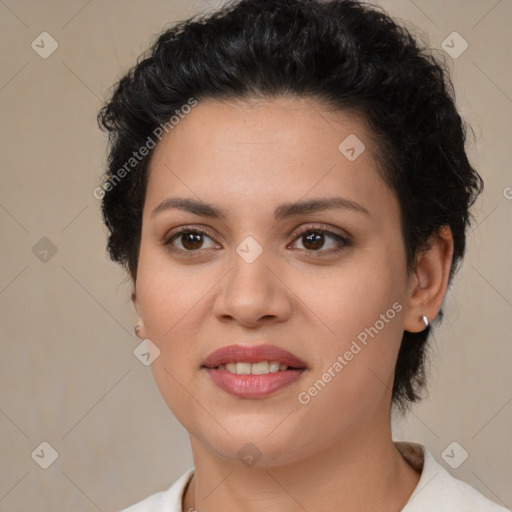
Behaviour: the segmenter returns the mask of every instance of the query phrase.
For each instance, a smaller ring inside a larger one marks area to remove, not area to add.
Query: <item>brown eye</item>
[[[323,246],[324,242],[325,235],[323,233],[315,232],[308,232],[307,234],[303,234],[302,239],[306,242],[302,244],[308,250],[315,250],[319,249]]]
[[[199,249],[203,242],[202,237],[203,239],[203,234],[201,233],[190,232],[186,232],[181,234],[180,240],[184,248],[188,250],[194,250]]]
[[[204,230],[185,228],[173,234],[165,240],[164,245],[168,247],[168,249],[174,252],[190,253],[197,252],[202,249],[220,248]],[[211,240],[210,247],[204,247],[207,240]]]
[[[317,228],[310,228],[297,234],[295,240],[297,241],[301,241],[303,247],[298,247],[298,249],[311,253],[338,253],[342,251],[351,244],[350,240],[346,237],[341,236],[325,229]]]

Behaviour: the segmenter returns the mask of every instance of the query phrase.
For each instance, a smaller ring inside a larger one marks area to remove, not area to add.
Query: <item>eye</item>
[[[304,251],[309,257],[317,257],[316,253],[320,253],[318,256],[326,254],[338,254],[351,245],[351,240],[347,237],[333,232],[323,227],[311,226],[293,234],[294,242],[300,241],[303,247],[293,247],[297,250]],[[222,247],[213,240],[213,235],[207,230],[203,228],[192,228],[185,226],[173,232],[163,241],[163,245],[172,253],[180,253],[189,256],[195,256],[200,254],[204,250],[221,248]],[[205,240],[210,240],[210,245],[205,247]]]
[[[209,233],[205,229],[183,227],[166,238],[164,245],[172,252],[196,252],[200,249],[216,248],[220,248],[221,246],[213,241]],[[204,241],[205,238],[209,239],[214,243],[207,247],[203,247]],[[179,242],[182,247],[176,247],[175,242]]]
[[[348,237],[340,235],[322,227],[310,227],[306,229],[294,234],[296,241],[300,241],[304,248],[298,248],[299,250],[303,250],[311,254],[316,252],[327,253],[339,253],[352,244]]]

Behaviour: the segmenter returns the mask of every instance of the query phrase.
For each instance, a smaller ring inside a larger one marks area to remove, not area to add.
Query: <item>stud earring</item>
[[[138,325],[135,325],[134,330],[134,334],[138,337],[139,337],[138,334],[141,329],[141,325],[140,324],[136,324]]]
[[[422,321],[424,322],[425,326],[426,329],[429,325],[429,322],[427,317],[424,314],[422,317]]]

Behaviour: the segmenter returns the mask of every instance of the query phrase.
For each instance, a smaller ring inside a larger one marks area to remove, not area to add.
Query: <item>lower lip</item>
[[[240,375],[232,373],[226,370],[211,369],[207,368],[206,370],[215,384],[222,389],[232,395],[242,398],[247,398],[251,399],[258,398],[264,398],[298,380],[304,372],[304,369],[293,369],[265,374],[259,375]]]

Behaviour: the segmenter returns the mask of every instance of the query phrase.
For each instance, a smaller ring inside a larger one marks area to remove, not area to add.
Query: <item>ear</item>
[[[450,226],[444,226],[429,238],[430,247],[419,254],[417,258],[415,271],[410,277],[408,288],[408,294],[407,311],[405,316],[404,329],[410,332],[419,332],[425,329],[425,325],[421,319],[424,314],[430,322],[436,317],[440,310],[447,290],[449,275],[453,254],[453,239]]]
[[[131,300],[137,313],[138,315],[139,313],[139,305],[138,305],[136,289],[135,285],[133,285],[131,295]]]
[[[137,313],[138,318],[136,322],[136,325],[140,325],[142,330],[143,324],[142,319],[140,314],[139,303],[137,299],[136,289],[134,285],[133,287],[131,297],[132,302]],[[136,331],[136,335],[140,334],[141,332],[139,329],[138,334]]]

